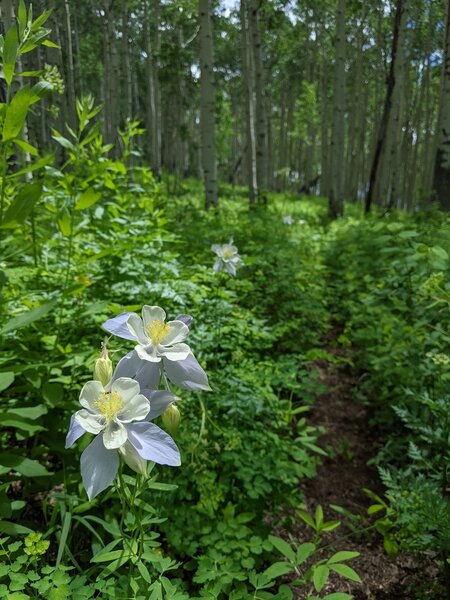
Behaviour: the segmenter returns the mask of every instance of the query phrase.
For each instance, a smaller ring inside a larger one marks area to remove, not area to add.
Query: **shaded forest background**
[[[24,57],[23,71],[44,71],[42,76],[53,84],[55,93],[45,99],[28,120],[28,135],[41,149],[52,146],[51,127],[62,132],[76,124],[75,99],[90,92],[103,107],[103,131],[106,142],[118,144],[117,128],[125,129],[127,120],[138,121],[147,132],[136,138],[136,148],[158,176],[164,168],[178,177],[206,177],[208,205],[217,203],[216,179],[249,186],[250,200],[265,201],[267,191],[291,191],[328,196],[332,217],[342,212],[343,200],[373,202],[382,207],[417,208],[437,199],[445,210],[450,208],[448,159],[444,155],[449,141],[445,124],[450,106],[450,88],[443,65],[446,54],[448,0],[376,0],[372,2],[353,0],[249,0],[212,2],[208,0],[68,0],[54,1],[32,0],[34,14],[52,8],[49,24],[58,47],[42,47]],[[13,14],[13,2],[3,0],[3,19],[6,25]]]

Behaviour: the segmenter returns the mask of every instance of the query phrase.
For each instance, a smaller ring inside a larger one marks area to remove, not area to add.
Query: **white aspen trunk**
[[[123,120],[129,119],[133,119],[133,104],[132,81],[132,64],[130,58],[129,29],[129,23],[128,2],[123,2],[122,25],[122,50],[124,74],[123,80],[124,98],[124,104],[122,116]]]
[[[144,14],[144,26],[145,48],[147,56],[145,63],[145,69],[147,86],[146,93],[146,122],[148,141],[148,152],[150,159],[150,164],[153,172],[158,179],[160,177],[161,169],[161,125],[160,102],[159,75],[158,60],[160,42],[159,31],[159,0],[143,0]]]
[[[321,196],[326,197],[330,194],[330,175],[329,144],[329,124],[328,90],[327,83],[328,81],[326,63],[326,59],[322,58],[321,68],[320,87],[321,115],[320,121],[321,125],[321,166],[320,189]]]
[[[450,106],[450,0],[447,0],[447,11],[444,42],[444,56],[442,72],[442,80],[440,96],[440,102],[437,133],[437,147],[434,166],[433,191],[436,199],[439,203],[442,210],[450,211]]]
[[[343,211],[343,176],[345,140],[345,69],[346,49],[345,18],[346,0],[338,0],[336,19],[335,67],[335,75],[334,96],[333,125],[331,145],[331,184],[329,198],[329,213],[330,217],[334,218],[341,215]]]
[[[74,74],[73,47],[72,38],[71,18],[69,0],[64,0],[66,35],[66,49],[67,69],[68,101],[68,119],[71,127],[75,127],[76,117],[75,107],[76,105],[76,98]]]
[[[268,176],[268,120],[266,110],[266,93],[264,72],[262,50],[261,36],[259,20],[259,12],[262,5],[262,0],[250,0],[249,11],[251,38],[252,43],[251,48],[253,56],[254,72],[255,110],[256,158],[256,163],[258,194],[264,203],[266,199],[265,194],[267,188]]]
[[[398,48],[394,68],[394,77],[395,83],[392,96],[392,106],[389,116],[386,132],[382,162],[381,163],[378,196],[380,205],[391,207],[395,206],[398,200],[399,186],[399,160],[400,156],[399,149],[401,147],[402,119],[402,106],[405,82],[405,71],[406,65],[405,54],[405,50],[407,18],[407,0],[405,0],[401,17],[398,41]]]
[[[254,80],[254,67],[251,49],[251,35],[249,13],[249,0],[241,0],[240,5],[242,48],[242,69],[244,88],[245,107],[246,135],[247,145],[246,149],[247,169],[247,181],[249,189],[249,199],[251,203],[256,202],[258,195],[258,187],[256,161],[256,138],[255,115]]]
[[[215,104],[214,63],[212,20],[212,13],[211,0],[199,0],[200,48],[200,66],[201,70],[200,91],[200,114],[201,152],[205,191],[205,208],[210,208],[218,205],[215,125],[215,118],[216,108]]]

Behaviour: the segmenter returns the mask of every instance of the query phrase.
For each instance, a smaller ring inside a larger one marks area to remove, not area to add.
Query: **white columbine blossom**
[[[229,243],[221,245],[215,244],[211,246],[212,251],[216,253],[218,257],[215,261],[213,268],[214,271],[219,272],[225,270],[232,276],[236,276],[236,267],[245,264],[238,254],[238,250],[231,239]]]
[[[157,389],[159,384],[162,370],[170,381],[181,388],[192,390],[210,390],[207,376],[187,345],[181,342],[180,336],[186,337],[193,319],[188,315],[182,314],[177,316],[175,320],[164,323],[165,313],[160,307],[148,307],[144,306],[142,310],[143,320],[135,313],[123,313],[106,321],[103,325],[104,329],[111,334],[127,340],[138,341],[140,345],[121,359],[117,365],[112,378],[113,381],[121,377],[129,377],[138,381],[142,389]],[[168,336],[162,339],[159,344],[155,345],[155,333],[161,334],[165,331],[167,326],[173,328],[168,334],[178,331],[179,337],[173,339]],[[140,330],[142,344],[135,333]],[[147,339],[153,335],[153,340],[150,344]],[[147,338],[145,325],[150,325],[150,332],[147,328]],[[156,317],[151,321],[149,315]]]
[[[83,483],[90,500],[111,484],[115,477],[119,466],[119,452],[130,467],[143,474],[146,472],[146,461],[151,460],[157,463],[178,467],[181,463],[179,451],[175,443],[169,435],[149,421],[164,412],[170,404],[179,398],[165,391],[153,392],[144,389],[142,394],[138,381],[125,377],[120,377],[104,388],[100,381],[88,381],[82,390],[79,401],[83,408],[75,413],[72,417],[66,440],[66,449],[86,432],[97,435],[81,455],[81,471]]]
[[[135,313],[131,313],[126,322],[127,327],[130,332],[138,342],[138,344],[135,349],[140,359],[152,362],[160,362],[163,356],[169,360],[176,361],[186,359],[190,352],[190,348],[187,344],[183,343],[189,332],[189,328],[182,320],[176,320],[165,323],[166,315],[164,310],[157,306],[150,306],[146,305],[142,307],[142,318]]]
[[[293,217],[291,215],[287,215],[282,217],[282,221],[284,224],[291,225],[294,223]]]

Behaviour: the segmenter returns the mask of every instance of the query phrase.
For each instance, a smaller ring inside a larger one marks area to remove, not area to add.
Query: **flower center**
[[[147,331],[150,338],[153,344],[156,345],[160,344],[167,336],[169,333],[171,328],[169,324],[163,322],[163,321],[156,319],[146,326]]]
[[[232,258],[233,254],[233,251],[231,249],[227,248],[228,249],[225,249],[223,253],[223,257],[224,259],[228,259]]]
[[[117,415],[123,408],[125,403],[123,397],[116,391],[111,392],[106,392],[101,394],[95,404],[101,413],[107,421],[113,420]]]

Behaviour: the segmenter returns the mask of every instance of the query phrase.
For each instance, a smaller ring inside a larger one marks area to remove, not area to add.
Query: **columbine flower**
[[[306,220],[302,219],[299,219],[298,224],[303,225],[307,224],[306,223]]]
[[[161,354],[162,362],[154,362],[148,359],[143,359],[137,348],[121,359],[117,365],[113,375],[112,380],[122,377],[132,378],[139,382],[141,389],[157,389],[160,381],[162,365],[169,380],[182,389],[195,390],[210,390],[206,374],[190,350],[185,358],[180,358],[181,352],[176,360],[166,352]],[[108,320],[103,324],[103,328],[109,333],[128,340],[136,340],[136,336],[129,331],[128,320],[132,314],[139,320],[138,314],[127,312]],[[168,325],[180,322],[185,325],[188,331],[193,319],[188,315],[178,315],[175,321],[169,322]]]
[[[178,399],[174,395],[164,391],[159,392],[141,391],[138,382],[128,378],[122,377],[115,380],[105,389],[99,381],[89,381],[82,389],[79,401],[83,408],[75,413],[72,417],[66,440],[66,449],[86,432],[96,434],[95,438],[83,452],[81,458],[81,471],[83,483],[89,498],[93,498],[111,484],[115,477],[119,466],[119,453],[123,455],[125,462],[137,472],[146,473],[146,461],[151,460],[160,464],[177,466],[181,464],[179,450],[170,436],[149,421],[164,412],[171,403]]]
[[[291,225],[294,223],[293,217],[291,215],[287,215],[282,217],[282,221],[284,224]]]
[[[142,307],[142,318],[135,313],[131,313],[128,318],[126,324],[129,331],[139,343],[135,348],[139,357],[143,360],[154,362],[160,362],[162,356],[174,361],[186,359],[190,351],[189,345],[183,343],[189,332],[189,328],[185,323],[180,320],[165,322],[166,314],[164,310],[157,306],[150,306],[146,305]]]
[[[219,272],[225,269],[230,275],[235,276],[236,274],[236,267],[244,264],[243,260],[239,257],[237,247],[233,245],[233,240],[231,239],[229,243],[223,245],[213,244],[211,247],[212,251],[216,253],[218,257],[215,261],[213,268],[214,271]]]

